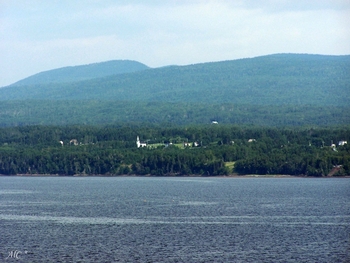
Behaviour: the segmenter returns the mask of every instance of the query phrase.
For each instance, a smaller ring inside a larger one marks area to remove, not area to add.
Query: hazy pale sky
[[[168,65],[184,65],[204,62],[228,60],[278,53],[306,53],[339,55],[350,54],[350,0],[174,0],[21,0],[0,0],[0,87],[10,84],[35,73],[55,68],[99,62],[117,59],[127,59],[139,61],[151,67],[158,67]]]

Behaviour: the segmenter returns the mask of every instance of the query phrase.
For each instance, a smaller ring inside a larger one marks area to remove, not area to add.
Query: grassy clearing
[[[232,171],[234,167],[235,162],[225,162],[225,166],[227,167]]]
[[[154,144],[148,144],[147,147],[152,148],[164,147],[166,145],[163,143],[156,143]],[[176,147],[180,149],[182,149],[186,148],[183,143],[175,143],[171,144],[172,147]]]
[[[162,147],[165,145],[162,143],[157,143],[153,144],[148,144],[147,147],[150,148],[155,148]]]

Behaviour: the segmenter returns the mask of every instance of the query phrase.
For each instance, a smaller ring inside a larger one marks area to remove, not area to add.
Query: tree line
[[[198,175],[207,176],[238,174],[282,174],[312,176],[326,176],[337,167],[336,175],[350,175],[350,148],[348,144],[338,145],[340,141],[350,141],[350,126],[323,128],[271,128],[216,124],[208,125],[179,126],[165,127],[155,125],[127,124],[111,126],[31,126],[0,128],[0,174],[8,175],[25,174],[86,175],[143,175],[166,176]],[[136,143],[137,135],[142,141],[147,142],[148,147],[137,148]]]

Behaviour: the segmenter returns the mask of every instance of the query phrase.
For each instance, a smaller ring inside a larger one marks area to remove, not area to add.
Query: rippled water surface
[[[76,177],[0,177],[0,262],[187,262],[350,262],[350,179],[339,178],[191,178],[93,177],[86,178]]]

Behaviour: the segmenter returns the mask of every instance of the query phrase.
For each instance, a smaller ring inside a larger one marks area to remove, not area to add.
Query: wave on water
[[[229,225],[227,224],[242,225],[270,225],[277,226],[300,225],[330,225],[345,226],[349,225],[350,216],[325,216],[321,217],[311,216],[269,216],[265,217],[261,216],[223,216],[201,217],[152,217],[141,219],[143,218],[122,218],[100,217],[81,217],[53,216],[45,215],[41,216],[35,215],[27,215],[1,214],[0,219],[4,220],[27,221],[49,221],[61,224],[97,224],[99,225],[104,224],[108,225],[112,224],[114,225],[137,224],[222,224]]]
[[[0,190],[0,195],[10,195],[25,194],[35,194],[39,193],[37,191],[25,190],[14,190],[10,189],[8,190],[4,189],[6,190]]]

